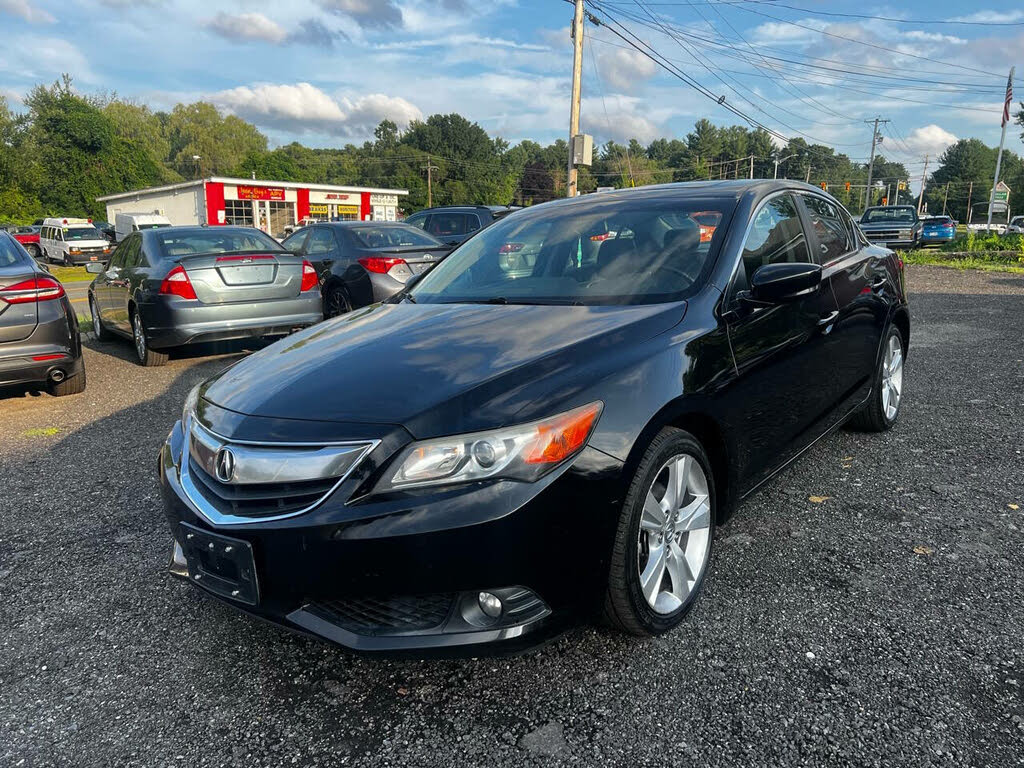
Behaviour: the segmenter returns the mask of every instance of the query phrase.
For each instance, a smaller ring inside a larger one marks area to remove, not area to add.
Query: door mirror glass
[[[94,274],[102,274],[105,270],[105,266],[100,262],[88,262],[85,266],[87,273]]]
[[[758,303],[775,304],[793,301],[815,290],[821,284],[822,272],[820,265],[807,263],[780,263],[761,266],[754,273],[751,279],[750,297]]]

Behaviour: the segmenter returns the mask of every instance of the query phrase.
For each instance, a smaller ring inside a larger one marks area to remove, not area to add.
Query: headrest
[[[599,270],[603,269],[616,260],[622,255],[627,253],[631,254],[635,253],[635,243],[633,239],[617,238],[603,241],[598,252],[597,265]]]

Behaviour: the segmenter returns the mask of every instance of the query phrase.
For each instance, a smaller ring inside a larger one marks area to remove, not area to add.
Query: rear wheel
[[[345,289],[339,286],[333,286],[328,289],[324,298],[324,316],[328,318],[347,313],[352,310],[351,302]]]
[[[94,298],[90,296],[89,302],[93,328],[93,334],[97,341],[104,342],[110,340],[110,333],[106,330],[101,321],[96,303]]]
[[[86,373],[84,368],[81,373],[58,383],[49,382],[48,387],[48,391],[51,396],[58,397],[83,393],[86,387]]]
[[[655,437],[637,468],[624,504],[615,538],[604,610],[606,621],[631,634],[650,636],[664,633],[678,625],[694,603],[703,585],[710,557],[713,540],[716,501],[710,463],[702,446],[692,435],[679,429],[665,428]]]
[[[167,363],[169,358],[168,354],[156,351],[149,347],[147,334],[144,324],[138,311],[133,311],[132,316],[133,339],[139,363],[146,367],[162,366]]]
[[[874,381],[871,394],[867,403],[849,419],[848,426],[862,431],[881,432],[889,429],[896,423],[901,405],[903,385],[903,372],[905,355],[902,335],[896,326],[890,326],[885,342],[884,351]]]

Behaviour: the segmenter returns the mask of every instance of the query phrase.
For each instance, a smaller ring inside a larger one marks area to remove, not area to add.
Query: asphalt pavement
[[[743,505],[719,531],[705,595],[680,629],[656,640],[636,640],[586,626],[524,657],[454,661],[390,661],[359,657],[241,616],[166,575],[169,541],[155,483],[155,453],[190,387],[243,353],[175,358],[164,369],[135,366],[128,343],[89,344],[87,392],[65,399],[8,390],[0,408],[0,766],[394,765],[403,766],[645,765],[740,766],[1024,766],[1024,276],[909,266],[913,324],[900,424],[882,436],[840,431]]]

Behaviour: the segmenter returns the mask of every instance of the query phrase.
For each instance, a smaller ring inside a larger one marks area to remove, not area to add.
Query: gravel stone
[[[677,631],[647,641],[585,626],[523,657],[395,662],[358,656],[241,615],[166,574],[170,540],[155,481],[155,455],[191,386],[236,360],[241,351],[209,357],[209,349],[174,356],[163,369],[134,365],[129,342],[85,342],[90,385],[83,395],[59,399],[12,389],[0,404],[0,766],[450,766],[664,766],[846,768],[1024,766],[1024,513],[1007,505],[1024,506],[1024,311],[1024,276],[909,265],[912,327],[900,424],[881,436],[839,430],[743,504],[718,532],[705,594]],[[804,502],[810,494],[830,497],[825,505]],[[936,493],[934,486],[959,486],[957,493]]]

